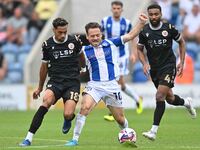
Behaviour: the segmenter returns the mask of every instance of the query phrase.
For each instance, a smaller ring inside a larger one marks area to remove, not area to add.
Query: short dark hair
[[[52,25],[53,23],[53,27],[56,28],[59,26],[64,26],[68,25],[68,22],[63,18],[59,18],[59,17],[55,19],[54,18]]]
[[[91,22],[85,25],[85,30],[88,35],[88,30],[92,28],[99,28],[101,31],[101,25],[100,27],[99,23],[95,22]]]
[[[161,11],[161,6],[156,3],[152,3],[154,4],[149,5],[147,9],[147,10],[152,9],[159,9],[161,13],[162,9]]]
[[[123,7],[123,3],[120,1],[113,1],[111,4],[111,6],[116,5],[121,5],[119,6]]]

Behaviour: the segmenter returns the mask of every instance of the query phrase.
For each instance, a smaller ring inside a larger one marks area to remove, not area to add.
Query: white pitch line
[[[34,138],[34,140],[39,141],[50,141],[61,142],[65,142],[68,140],[64,140],[52,139],[46,139],[38,138]],[[23,140],[25,138],[23,137],[0,137],[0,139],[6,139],[4,138],[13,139],[19,139]]]
[[[20,146],[16,147],[7,147],[7,149],[19,149],[24,148],[28,149],[29,148],[34,149],[38,149],[52,147],[61,147],[65,145],[63,144],[61,145],[49,145],[35,146],[21,147]]]

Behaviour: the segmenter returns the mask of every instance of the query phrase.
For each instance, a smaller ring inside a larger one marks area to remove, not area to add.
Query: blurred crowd
[[[37,39],[40,32],[44,26],[46,22],[52,15],[56,11],[58,4],[58,0],[1,0],[0,3],[0,83],[23,83],[23,69],[25,61],[30,51],[32,46]],[[186,42],[186,61],[184,69],[184,75],[181,79],[177,79],[176,82],[181,83],[200,83],[200,0],[152,0],[152,2],[157,3],[161,6],[162,10],[163,19],[169,22],[177,27],[182,33]],[[140,63],[136,63],[134,66],[134,70],[132,76],[132,82],[146,82],[148,79],[143,75],[142,67]],[[174,48],[176,54],[178,47],[175,42]]]
[[[157,3],[161,6],[162,10],[162,14],[163,20],[168,22],[175,26],[182,34],[186,42],[186,56],[185,60],[184,73],[182,78],[177,78],[176,81],[178,83],[200,83],[200,0],[152,0],[152,3]],[[133,81],[138,82],[144,82],[148,80],[142,73],[141,64],[136,64],[134,67],[133,77]],[[178,58],[178,46],[174,41],[173,48]]]
[[[23,82],[23,69],[25,61],[30,51],[32,46],[37,39],[39,34],[46,22],[52,15],[56,11],[58,3],[56,0],[1,0],[0,3],[0,57],[2,64],[0,70],[0,83],[19,83]]]

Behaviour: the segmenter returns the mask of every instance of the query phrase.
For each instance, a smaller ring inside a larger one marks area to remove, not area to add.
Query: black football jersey
[[[168,23],[163,23],[162,21],[160,27],[156,28],[154,28],[150,25],[152,24],[146,24],[141,32],[140,31],[138,45],[146,46],[145,47],[147,51],[147,55],[149,63],[150,63],[151,69],[154,69],[161,68],[168,64],[176,64],[176,59],[172,49],[172,44],[173,40],[178,41],[180,40],[181,36],[177,29],[175,29],[175,27]]]
[[[68,35],[67,39],[65,42],[61,43],[56,42],[54,38],[55,37],[51,37],[46,41],[44,42],[42,47],[43,57],[42,59],[43,61],[48,63],[48,76],[49,76],[51,80],[58,81],[58,82],[69,81],[72,79],[77,79],[79,80],[80,69],[79,66],[79,55],[81,51],[82,45],[81,47],[81,43],[78,37],[70,35]]]
[[[2,67],[4,58],[3,53],[0,52],[0,69]]]

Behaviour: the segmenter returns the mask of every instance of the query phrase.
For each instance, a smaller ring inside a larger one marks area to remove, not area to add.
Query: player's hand
[[[145,15],[147,14],[141,13],[139,17],[140,22],[143,24],[144,24],[148,21],[148,17]]]
[[[42,93],[42,89],[39,89],[39,88],[33,92],[33,99],[38,99],[38,96],[39,98],[41,91]]]
[[[150,71],[150,67],[149,64],[144,64],[143,67],[143,71],[146,77],[147,75],[148,79],[150,75],[149,69]]]
[[[181,63],[180,62],[177,66],[177,76],[182,77],[183,71],[183,64]]]

